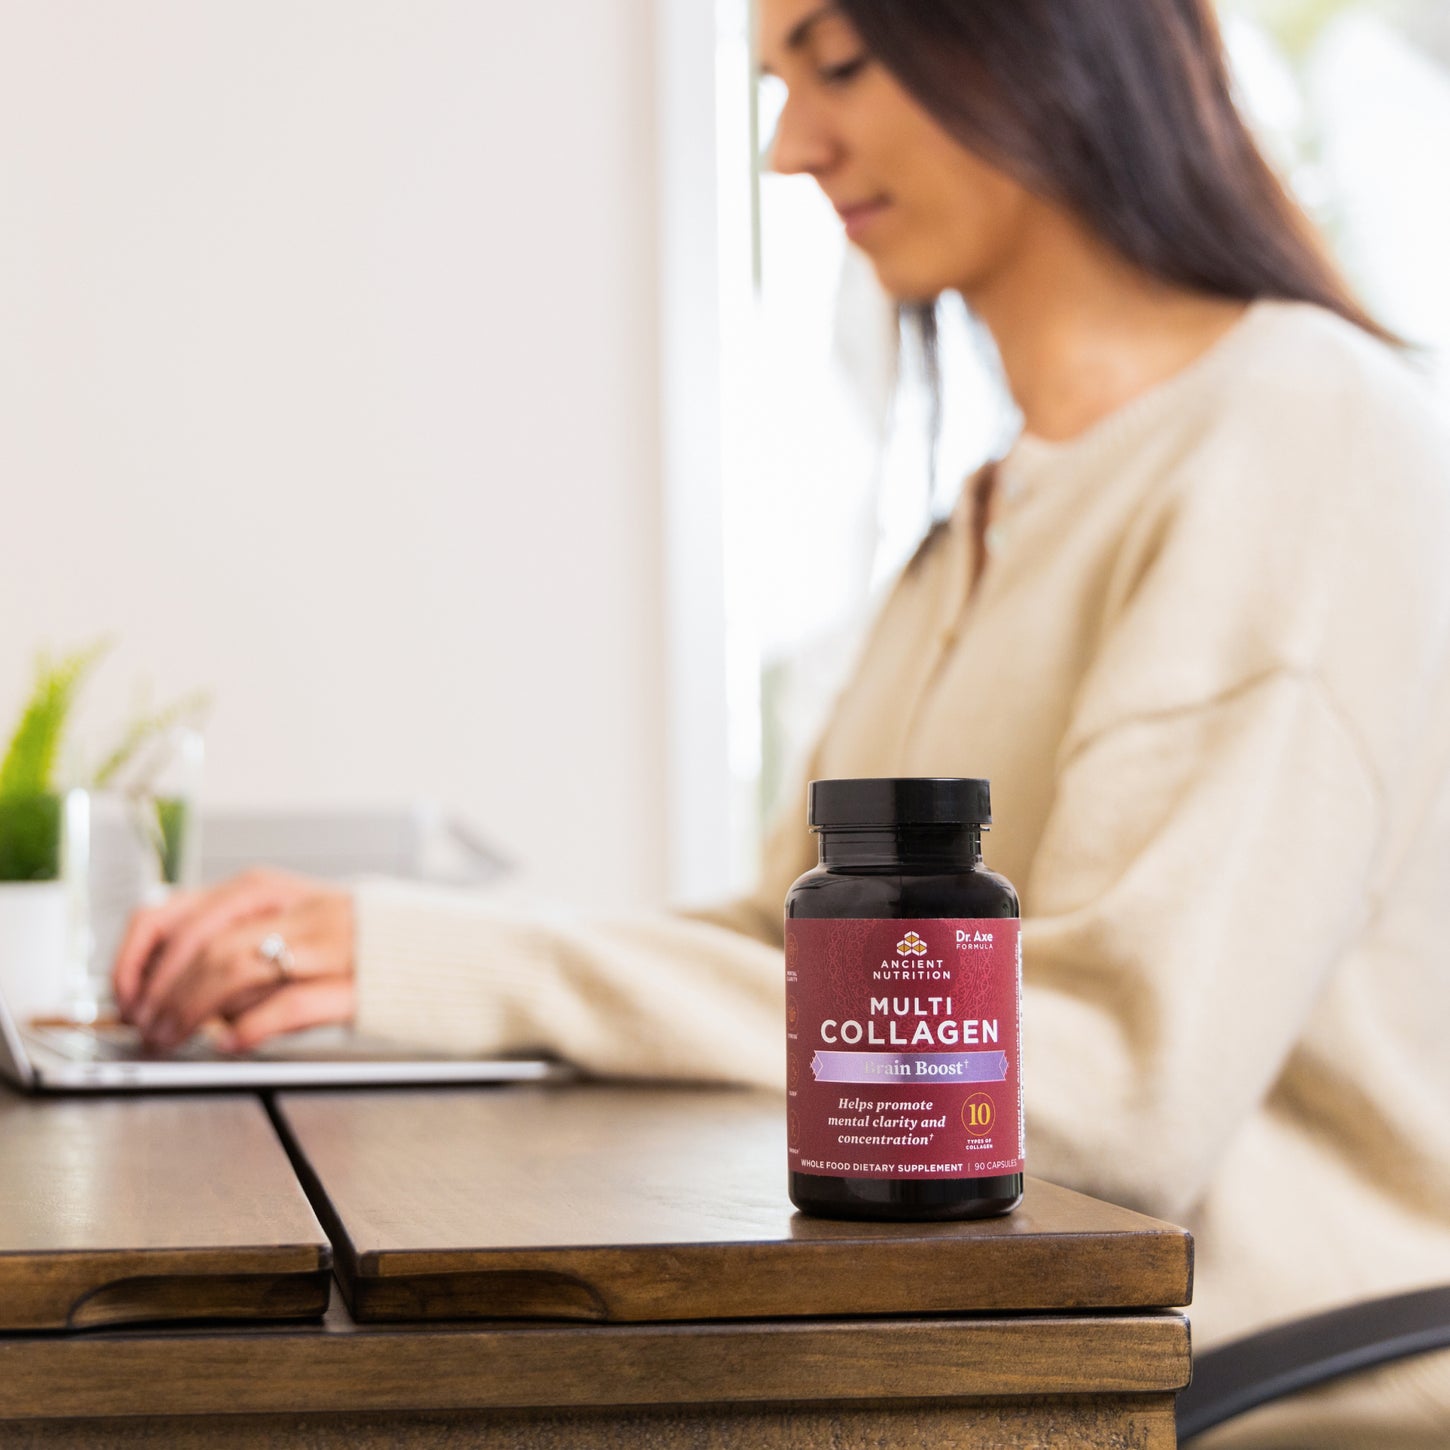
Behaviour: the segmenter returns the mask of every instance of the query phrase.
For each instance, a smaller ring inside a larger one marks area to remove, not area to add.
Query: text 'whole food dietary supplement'
[[[787,1129],[791,1200],[803,1211],[835,1217],[898,1219],[972,1218],[1009,1212],[1022,1199],[1023,1125],[1020,1074],[1020,910],[1014,887],[982,864],[981,832],[991,821],[988,781],[961,777],[816,780],[809,787],[808,823],[819,834],[820,864],[795,881],[786,899],[787,1047]]]

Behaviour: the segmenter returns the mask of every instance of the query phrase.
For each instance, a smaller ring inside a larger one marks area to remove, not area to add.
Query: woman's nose
[[[836,142],[807,111],[803,105],[787,97],[780,109],[772,136],[767,144],[764,159],[765,170],[784,175],[807,174],[818,177],[831,163],[839,149]]]

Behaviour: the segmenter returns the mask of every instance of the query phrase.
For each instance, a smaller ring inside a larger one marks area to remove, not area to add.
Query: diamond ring
[[[279,980],[284,982],[292,979],[295,962],[295,958],[285,939],[278,933],[273,932],[264,937],[256,948],[257,955],[272,966],[277,973]]]

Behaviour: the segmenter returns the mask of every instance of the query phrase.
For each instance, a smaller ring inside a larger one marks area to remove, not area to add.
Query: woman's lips
[[[837,209],[844,223],[847,237],[854,242],[891,203],[884,198],[852,206]]]

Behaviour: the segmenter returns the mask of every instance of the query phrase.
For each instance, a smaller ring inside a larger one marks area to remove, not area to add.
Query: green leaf
[[[100,641],[53,664],[44,655],[38,660],[36,683],[0,766],[0,799],[43,796],[54,792],[56,765],[60,744],[79,687],[101,657],[111,648],[110,641]]]
[[[190,825],[190,803],[183,799],[172,797],[157,797],[154,802],[160,839],[159,862],[162,878],[166,882],[174,885],[180,882],[180,873]]]

